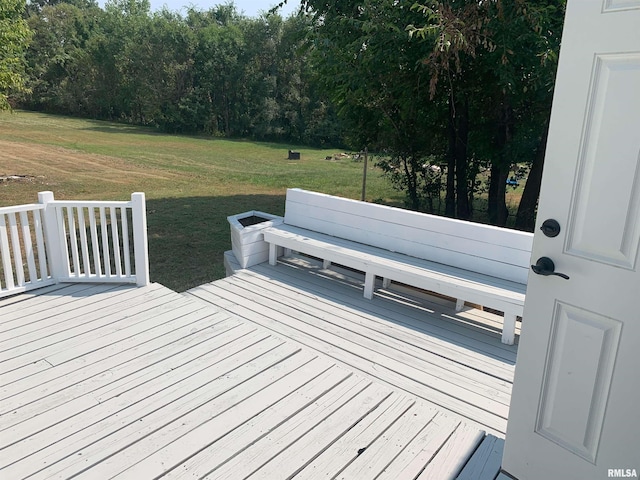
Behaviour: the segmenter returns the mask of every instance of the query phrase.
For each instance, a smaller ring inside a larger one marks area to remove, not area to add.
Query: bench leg
[[[455,309],[457,312],[462,311],[463,308],[465,303],[463,299],[456,299],[456,304]]]
[[[513,345],[515,340],[515,335],[516,319],[517,315],[511,314],[505,312],[504,317],[503,329],[502,334],[502,343],[509,345]]]
[[[331,266],[331,261],[325,260],[323,260],[323,269],[329,269]]]
[[[388,278],[383,278],[383,282],[382,285],[384,289],[388,289],[389,288],[391,284],[391,280]]]
[[[270,243],[269,246],[269,264],[273,266],[277,265],[277,245],[274,243]]]
[[[373,273],[367,272],[365,275],[364,293],[364,297],[370,300],[373,298],[373,292],[375,280],[375,276]]]

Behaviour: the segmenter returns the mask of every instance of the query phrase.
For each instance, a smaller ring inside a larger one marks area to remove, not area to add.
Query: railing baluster
[[[82,253],[84,276],[87,278],[91,277],[91,268],[89,256],[88,244],[87,240],[84,207],[77,207],[78,225],[80,232],[81,251]]]
[[[80,277],[81,270],[79,263],[79,255],[77,239],[76,222],[75,220],[74,207],[67,207],[67,217],[69,232],[69,240],[71,244],[71,250],[74,267],[74,275],[76,278]]]
[[[113,245],[114,253],[114,260],[116,269],[116,273],[118,277],[122,277],[121,253],[119,236],[118,221],[115,207],[111,207],[110,212],[112,232]]]
[[[107,278],[111,278],[111,271],[109,250],[109,246],[107,232],[107,225],[106,218],[105,207],[100,207],[100,218],[101,230],[103,246],[103,259],[104,271]]]
[[[40,271],[40,280],[46,280],[49,278],[49,274],[47,266],[47,255],[44,241],[43,228],[42,220],[40,210],[33,210],[34,223],[34,227],[36,235],[36,242],[38,254],[39,267]]]
[[[130,202],[70,201],[55,201],[52,192],[39,192],[38,203],[8,207],[0,207],[0,297],[22,292],[61,281],[66,282],[127,282],[145,286],[149,283],[145,204],[143,193],[133,193]]]
[[[95,216],[95,208],[91,207],[88,210],[89,214],[90,230],[91,239],[92,243],[92,248],[94,259],[94,270],[97,277],[102,277],[102,269],[100,259],[99,246]]]
[[[19,232],[15,213],[8,213],[11,236],[11,242],[14,258],[14,264],[16,276],[16,279],[18,286],[24,286],[25,282],[22,254],[20,243]]]
[[[15,288],[14,276],[10,252],[8,235],[6,222],[4,214],[0,214],[0,251],[2,255],[3,270],[5,281],[5,285],[8,290]]]
[[[121,211],[122,227],[123,249],[124,260],[125,268],[125,276],[130,278],[131,274],[130,249],[129,238],[129,234],[128,221],[127,217],[128,211],[127,207],[123,207],[119,210]]]
[[[27,261],[29,276],[29,282],[34,283],[38,281],[32,238],[30,230],[30,224],[27,212],[20,212],[20,221],[22,228],[22,238],[24,246],[24,250]]]
[[[67,241],[67,237],[65,224],[64,217],[64,207],[55,207],[56,215],[58,226],[59,240],[59,244],[62,248],[62,251],[60,253],[64,262],[63,268],[65,269],[65,275],[70,278],[71,274],[71,271],[68,253],[69,246]]]

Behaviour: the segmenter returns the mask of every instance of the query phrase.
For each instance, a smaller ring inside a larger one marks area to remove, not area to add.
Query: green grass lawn
[[[19,180],[0,181],[0,206],[35,202],[39,191],[52,190],[57,199],[126,200],[134,190],[146,192],[147,205],[151,279],[177,291],[181,291],[224,276],[223,251],[230,249],[229,227],[225,217],[249,210],[259,210],[276,214],[283,214],[286,188],[295,187],[360,199],[363,163],[349,159],[325,160],[340,151],[335,149],[323,150],[291,145],[161,134],[151,129],[113,123],[19,111],[12,113],[0,113],[0,177],[11,175],[24,176]],[[367,200],[378,199],[391,204],[402,204],[402,195],[394,190],[374,166],[368,172]],[[301,151],[301,161],[287,161],[288,148]]]

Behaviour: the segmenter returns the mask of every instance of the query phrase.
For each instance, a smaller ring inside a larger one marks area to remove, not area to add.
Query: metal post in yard
[[[361,199],[362,201],[366,201],[366,186],[367,176],[368,154],[368,148],[365,148],[364,153],[364,158],[363,179],[362,192]]]

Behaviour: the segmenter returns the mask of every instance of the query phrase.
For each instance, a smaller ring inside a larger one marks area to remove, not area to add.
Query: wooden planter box
[[[283,223],[283,217],[278,216],[258,211],[250,211],[228,217],[231,232],[232,250],[234,255],[243,269],[254,265],[268,261],[268,244],[264,241],[262,231],[266,228]]]

